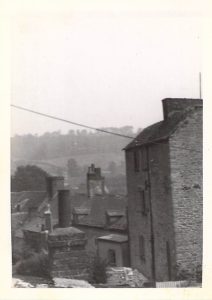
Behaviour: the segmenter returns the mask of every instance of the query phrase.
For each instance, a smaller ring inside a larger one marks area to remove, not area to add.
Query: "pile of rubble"
[[[36,287],[31,284],[20,279],[14,278],[13,277],[12,283],[12,287],[17,288],[31,288]]]
[[[114,286],[125,286],[139,288],[143,287],[144,283],[145,283],[148,281],[146,277],[142,274],[137,271],[136,269],[134,270],[130,268],[124,267],[111,267],[107,269],[107,284],[111,286],[111,287]]]
[[[88,281],[72,279],[64,278],[53,278],[54,286],[56,288],[95,288],[87,282]]]

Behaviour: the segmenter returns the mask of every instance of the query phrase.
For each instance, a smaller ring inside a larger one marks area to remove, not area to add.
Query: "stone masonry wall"
[[[175,229],[176,241],[176,258],[182,269],[192,271],[192,268],[202,263],[202,219],[203,209],[202,180],[202,109],[199,108],[193,113],[188,116],[181,124],[170,140],[170,151],[171,171],[172,175],[171,178]],[[181,148],[188,148],[192,150],[184,150]]]
[[[72,227],[66,228],[58,228],[53,231],[49,236],[48,243],[49,248],[50,270],[50,274],[52,278],[57,277],[69,278],[78,279],[88,280],[89,276],[89,265],[90,261],[85,249],[86,240],[84,232]]]
[[[150,193],[151,193],[153,217],[155,252],[155,271],[157,280],[168,280],[170,275],[168,271],[167,252],[167,242],[169,242],[170,249],[171,271],[171,276],[173,276],[173,266],[175,261],[173,229],[172,224],[172,218],[171,195],[169,187],[170,176],[169,163],[169,152],[168,143],[160,144],[151,145],[149,148],[150,183],[148,180],[148,174],[147,169],[143,168],[141,163],[139,172],[135,172],[134,167],[133,154],[133,150],[127,152],[126,156],[127,174],[128,202],[129,232],[130,254],[132,267],[137,269],[150,279],[152,279],[152,259],[151,242]],[[143,214],[142,209],[141,201],[139,198],[139,189],[145,190],[146,203],[147,207],[147,215]],[[139,246],[139,237],[141,234],[144,238],[145,242],[145,257],[141,257]],[[137,149],[142,155],[142,149]],[[141,158],[141,162],[145,163]]]
[[[173,224],[172,202],[171,199],[170,176],[169,153],[169,147],[168,142],[161,142],[161,144],[155,144],[151,146],[149,151],[150,169],[150,181],[151,189],[152,209],[153,219],[154,235],[155,265],[156,281],[164,281],[173,280],[175,276],[175,244]]]

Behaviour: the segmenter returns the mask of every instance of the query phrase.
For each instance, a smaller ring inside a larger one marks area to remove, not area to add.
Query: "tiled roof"
[[[125,211],[123,210],[106,210],[107,215],[110,217],[117,217],[124,216],[125,215]]]
[[[88,215],[90,213],[90,209],[86,208],[73,208],[73,214],[84,215]]]
[[[90,208],[91,210],[89,215],[84,217],[80,222],[81,226],[83,224],[94,226],[102,226],[104,227],[106,223],[106,212],[107,210],[116,211],[119,215],[122,214],[125,209],[126,205],[126,197],[124,196],[117,197],[116,195],[106,195],[102,196],[96,196],[93,198],[91,200]]]
[[[98,237],[97,240],[100,240],[109,241],[121,243],[129,241],[128,240],[128,239],[127,235],[113,234],[109,234],[109,235]]]
[[[127,229],[127,220],[126,216],[124,216],[122,217],[112,224],[110,225],[108,225],[107,229],[112,230],[120,230],[122,231]]]
[[[189,114],[194,112],[196,110],[194,109],[189,109],[184,111],[184,113],[181,113],[177,112],[172,114],[172,116],[162,121],[156,123],[146,128],[130,143],[123,149],[126,150],[147,144],[150,144],[159,141],[163,140],[168,139],[171,135],[177,128],[180,122],[184,120]]]

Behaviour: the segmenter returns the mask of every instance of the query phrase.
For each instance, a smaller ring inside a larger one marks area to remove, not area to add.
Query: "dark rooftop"
[[[188,108],[186,109],[182,112],[173,112],[171,116],[170,117],[163,120],[147,127],[131,142],[124,148],[124,150],[128,150],[136,147],[153,143],[156,143],[160,141],[168,139],[170,136],[176,129],[179,123],[185,119],[189,114],[194,112],[196,108],[197,109],[202,108],[202,106],[197,106],[194,108]]]

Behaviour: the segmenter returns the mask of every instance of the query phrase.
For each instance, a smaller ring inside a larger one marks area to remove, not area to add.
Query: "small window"
[[[111,249],[109,249],[108,252],[108,262],[110,266],[115,266],[116,264],[116,255],[115,250]]]
[[[140,162],[140,158],[139,155],[140,157],[140,152],[136,150],[136,151],[133,152],[134,160],[134,168],[135,172],[139,172],[140,166],[139,167]]]
[[[139,237],[139,252],[141,260],[145,260],[145,240],[143,236],[141,234]]]
[[[148,167],[147,154],[147,150],[144,146],[141,150],[141,168],[143,171],[147,171]]]
[[[140,198],[139,200],[142,214],[145,215],[147,215],[148,209],[147,207],[146,194],[145,190],[139,190],[139,197],[140,195],[139,199]]]

